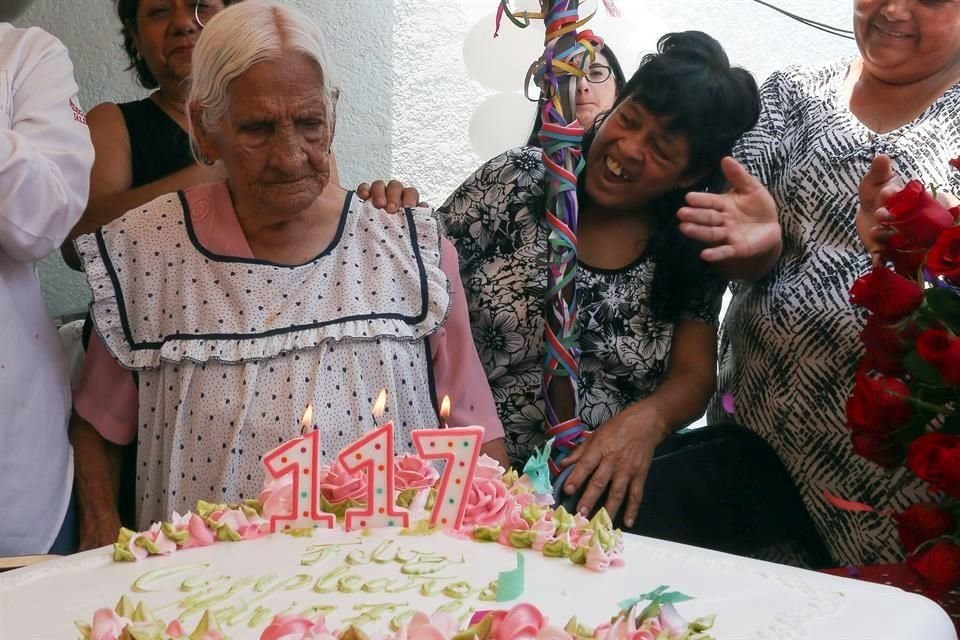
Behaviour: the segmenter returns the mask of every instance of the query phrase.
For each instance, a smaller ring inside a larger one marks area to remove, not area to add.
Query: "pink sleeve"
[[[136,440],[138,412],[138,391],[131,372],[123,368],[108,352],[99,335],[94,332],[90,339],[80,381],[73,392],[73,407],[76,413],[87,421],[106,439],[122,446]]]
[[[484,443],[504,437],[504,430],[496,410],[496,406],[472,338],[465,295],[460,277],[456,248],[444,237],[441,242],[441,267],[451,283],[451,307],[447,323],[429,339],[433,363],[436,398],[441,399],[446,395],[450,397],[451,412],[447,423],[452,427],[478,425],[485,426]]]

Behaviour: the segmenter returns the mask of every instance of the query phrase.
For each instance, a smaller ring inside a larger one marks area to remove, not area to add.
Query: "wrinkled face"
[[[596,204],[612,211],[629,211],[645,205],[662,195],[676,188],[686,188],[696,181],[685,176],[689,158],[689,142],[684,134],[665,131],[662,119],[651,114],[637,102],[628,98],[621,103],[603,122],[589,151],[585,172],[587,193]]]
[[[236,205],[278,222],[299,215],[320,196],[330,179],[330,151],[335,114],[331,112],[320,70],[314,62],[300,54],[288,54],[281,60],[271,60],[257,63],[230,83],[228,108],[216,131],[206,134],[198,132],[197,138],[202,152],[214,160],[222,160],[228,175],[228,180]]]
[[[189,76],[193,49],[202,29],[196,18],[203,23],[225,7],[222,0],[142,0],[137,8],[136,27],[131,30],[135,46],[157,81],[171,80],[180,83]]]
[[[911,83],[960,65],[960,0],[854,0],[854,33],[867,71],[884,81],[894,83]]]
[[[577,80],[576,97],[576,115],[578,120],[585,129],[590,129],[597,115],[612,108],[617,96],[616,83],[608,62],[602,53],[598,53],[595,60],[585,69],[585,76]]]
[[[32,2],[32,0],[0,0],[0,21],[10,21],[14,19],[28,7]]]

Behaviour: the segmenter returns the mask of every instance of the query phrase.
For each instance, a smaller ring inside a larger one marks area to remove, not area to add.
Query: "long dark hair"
[[[599,52],[607,61],[611,70],[611,74],[615,83],[616,95],[619,96],[626,82],[625,76],[621,66],[616,56],[611,48],[605,43],[603,47]],[[528,137],[526,145],[540,148],[541,144],[538,135],[543,123],[540,107],[542,103],[538,103],[535,120],[531,132]],[[541,101],[544,99],[541,94]]]
[[[756,124],[760,111],[759,91],[753,76],[742,68],[732,67],[721,45],[707,34],[696,31],[668,33],[659,39],[656,53],[645,55],[638,68],[617,98],[614,109],[626,100],[633,100],[664,121],[667,131],[683,133],[689,143],[689,163],[684,175],[699,176],[697,183],[685,190],[676,190],[663,195],[648,205],[654,215],[656,227],[646,250],[655,263],[650,305],[653,315],[662,320],[675,321],[687,302],[690,292],[699,286],[707,286],[717,280],[714,270],[699,258],[703,246],[681,234],[676,214],[688,191],[721,191],[726,185],[720,167],[720,159],[730,154],[737,139]],[[598,117],[590,131],[585,135],[583,147],[586,156],[604,117]],[[580,197],[587,197],[582,180],[578,189]]]
[[[122,26],[120,31],[123,38],[123,48],[129,60],[126,70],[134,70],[138,84],[147,89],[156,89],[160,85],[148,67],[144,58],[140,56],[134,43],[133,35],[137,29],[137,14],[139,6],[141,0],[115,0],[115,9]],[[240,0],[222,0],[224,8]]]

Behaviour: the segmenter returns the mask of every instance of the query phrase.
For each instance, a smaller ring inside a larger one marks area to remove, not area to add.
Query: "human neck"
[[[655,229],[654,219],[647,208],[640,207],[631,211],[610,210],[586,201],[579,217],[578,242],[579,257],[582,261],[591,266],[604,269],[619,269],[635,262],[645,250]]]
[[[344,190],[329,185],[317,200],[305,209],[294,215],[281,219],[265,218],[262,211],[234,202],[238,220],[253,254],[256,258],[287,265],[303,264],[313,259],[328,247],[333,239],[339,226],[342,211]]]
[[[912,121],[921,114],[950,88],[960,80],[960,60],[926,77],[910,82],[898,83],[887,81],[872,74],[859,59],[851,68],[846,85],[846,91],[849,108],[863,124],[876,133],[887,133]]]
[[[160,89],[151,94],[151,99],[159,106],[174,120],[183,128],[186,130],[187,126],[186,121],[186,95],[180,88],[174,89],[168,86],[165,82]]]

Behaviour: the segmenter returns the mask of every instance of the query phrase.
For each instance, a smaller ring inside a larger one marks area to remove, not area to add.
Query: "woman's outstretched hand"
[[[888,198],[900,190],[905,184],[893,171],[891,157],[879,154],[872,162],[869,169],[862,179],[859,186],[859,206],[855,221],[857,232],[864,246],[870,255],[874,265],[879,265],[881,260],[880,256],[886,248],[888,242],[894,231],[890,224],[894,219],[884,205]]]
[[[681,233],[708,246],[700,254],[702,259],[713,264],[722,274],[731,279],[754,281],[764,276],[779,258],[782,247],[782,240],[776,203],[767,189],[738,162],[730,157],[722,159],[721,168],[730,186],[730,190],[719,194],[692,192],[686,195],[687,206],[678,210]]]
[[[357,195],[364,200],[369,200],[376,208],[383,209],[390,213],[396,213],[405,208],[420,206],[429,206],[424,202],[419,202],[419,191],[415,188],[406,186],[400,181],[392,180],[387,183],[379,179],[372,184],[362,183],[356,188]]]
[[[563,468],[575,465],[563,488],[566,495],[572,495],[584,487],[576,510],[588,515],[606,490],[607,494],[604,506],[611,517],[615,517],[626,498],[623,520],[627,527],[632,527],[642,499],[644,486],[656,446],[665,439],[668,427],[652,407],[641,401],[598,426],[561,464]]]

